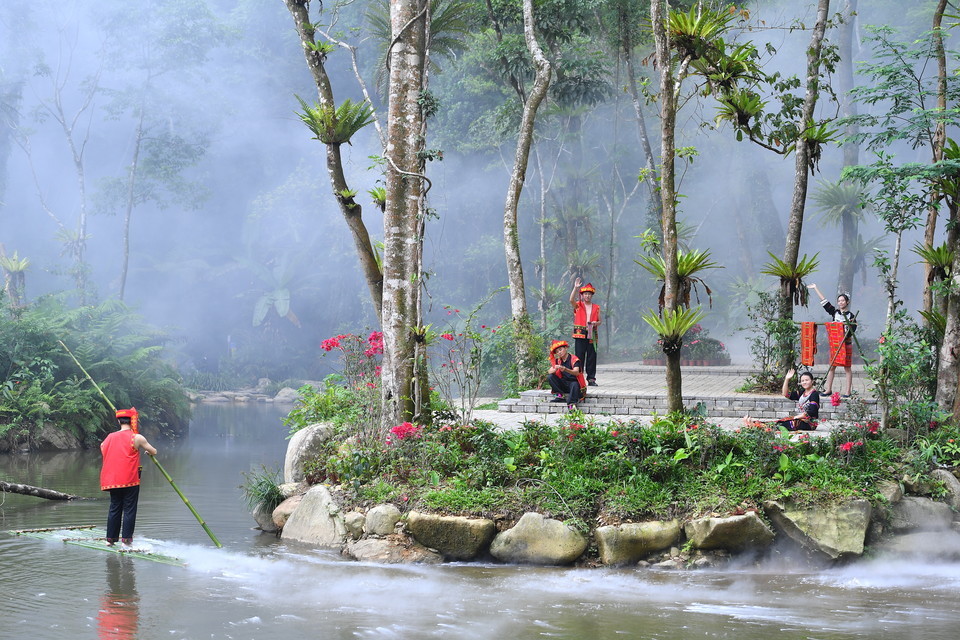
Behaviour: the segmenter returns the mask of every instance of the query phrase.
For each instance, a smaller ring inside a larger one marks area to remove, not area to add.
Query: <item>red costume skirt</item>
[[[844,367],[851,366],[852,362],[852,346],[850,342],[845,340],[846,325],[841,322],[829,322],[825,324],[830,346],[830,364],[834,366]]]

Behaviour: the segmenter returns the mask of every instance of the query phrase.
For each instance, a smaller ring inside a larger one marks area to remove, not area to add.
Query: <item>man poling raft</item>
[[[220,548],[223,546],[196,510],[154,455],[151,455],[151,459],[159,470],[194,516],[216,547]],[[63,341],[58,341],[71,358],[98,392],[110,408],[118,415],[118,410],[66,345]],[[133,415],[128,415],[132,422]],[[137,415],[137,427],[139,425]],[[131,411],[135,412],[137,410],[133,409]]]
[[[106,437],[100,445],[103,461],[100,477],[101,490],[110,492],[110,505],[107,518],[106,539],[107,544],[112,546],[120,539],[125,547],[131,546],[136,519],[142,468],[140,464],[140,454],[141,450],[154,457],[158,451],[138,431],[138,411],[134,408],[121,410],[116,410],[115,414],[120,428]]]

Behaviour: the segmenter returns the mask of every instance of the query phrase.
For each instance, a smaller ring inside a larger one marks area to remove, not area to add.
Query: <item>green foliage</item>
[[[782,371],[778,370],[780,363],[794,361],[796,356],[793,347],[798,337],[799,329],[792,321],[779,318],[775,295],[764,291],[756,291],[752,293],[756,298],[755,302],[746,306],[749,324],[737,330],[746,331],[753,365],[759,368],[759,373],[749,376],[742,387],[737,391],[763,391],[776,393],[781,387]],[[791,345],[788,349],[783,345]]]
[[[314,134],[314,138],[326,144],[335,145],[349,144],[354,134],[374,121],[373,115],[374,111],[372,105],[365,101],[355,103],[347,98],[341,105],[335,108],[331,105],[324,105],[316,104],[312,107],[297,95],[302,111],[297,113],[301,120],[310,130]]]
[[[699,304],[699,297],[698,286],[702,286],[712,307],[712,291],[705,281],[696,274],[707,269],[724,268],[712,259],[709,250],[691,250],[687,251],[679,250],[677,254],[677,270],[679,281],[679,304],[685,307],[689,307],[691,303],[691,293],[695,294]],[[667,267],[666,263],[661,254],[651,256],[643,256],[634,262],[641,266],[654,276],[658,281],[665,282]],[[664,308],[665,283],[661,290],[659,299],[660,310]]]
[[[168,435],[177,435],[183,432],[190,414],[188,401],[175,370],[161,356],[167,338],[120,302],[111,300],[97,307],[66,308],[58,298],[47,297],[28,307],[17,310],[15,315],[0,314],[0,433],[12,431],[29,444],[33,432],[48,422],[69,431],[86,441],[93,441],[116,426],[109,407],[58,342],[63,340],[114,404],[119,407],[137,406],[144,428]]]
[[[680,308],[674,311],[665,310],[661,316],[657,315],[653,310],[649,310],[642,318],[660,337],[663,342],[663,353],[670,353],[681,348],[683,336],[706,316],[699,307],[694,309],[686,308]]]
[[[281,476],[279,470],[270,471],[264,466],[258,471],[243,473],[244,481],[241,486],[247,506],[251,511],[259,507],[267,511],[273,511],[284,499],[279,487]]]
[[[673,517],[688,518],[708,513],[739,513],[760,507],[762,500],[789,496],[803,505],[825,504],[853,496],[880,500],[873,488],[877,481],[889,478],[902,463],[903,452],[878,432],[876,422],[843,425],[829,436],[790,433],[761,422],[728,432],[701,419],[682,415],[658,416],[647,426],[634,422],[593,423],[573,415],[554,426],[530,421],[516,430],[500,431],[483,422],[419,426],[408,423],[394,427],[386,440],[361,446],[352,441],[333,442],[314,464],[315,480],[335,481],[352,490],[358,500],[389,500],[408,507],[513,518],[531,509],[583,525],[599,516],[615,518]],[[952,427],[931,440],[938,460],[960,460],[960,434]]]
[[[771,261],[763,266],[761,273],[778,277],[782,284],[786,284],[794,305],[807,306],[809,298],[809,292],[803,279],[815,271],[819,265],[818,253],[809,258],[804,254],[795,267],[782,260],[768,251]]]
[[[288,427],[291,436],[298,431],[316,422],[328,422],[340,428],[359,421],[363,414],[363,406],[360,395],[355,389],[342,384],[344,377],[332,373],[324,379],[322,389],[318,390],[310,385],[304,385],[298,389],[298,398],[294,407],[283,420],[283,424]]]
[[[926,434],[932,424],[943,422],[944,418],[932,398],[936,383],[937,359],[936,337],[930,329],[919,326],[901,309],[895,315],[890,331],[881,336],[878,346],[878,360],[866,364],[865,371],[891,408],[891,425],[904,429],[910,438]]]

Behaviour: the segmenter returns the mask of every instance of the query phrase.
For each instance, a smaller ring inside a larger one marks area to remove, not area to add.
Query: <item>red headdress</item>
[[[550,355],[553,356],[554,352],[561,347],[569,347],[569,345],[566,341],[560,340],[554,340],[550,347]]]
[[[590,293],[596,293],[595,289],[591,283],[587,283],[587,284],[583,286],[579,289],[581,294],[589,292]]]
[[[130,419],[131,428],[134,433],[139,433],[138,424],[138,411],[133,407],[129,409],[122,409],[116,410],[115,416],[117,419],[126,417]]]

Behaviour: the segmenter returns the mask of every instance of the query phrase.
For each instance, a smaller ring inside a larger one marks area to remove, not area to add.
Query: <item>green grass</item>
[[[390,442],[355,441],[347,448],[341,443],[351,432],[345,427],[312,466],[313,480],[340,484],[359,501],[391,501],[403,507],[469,515],[496,515],[510,520],[529,510],[572,522],[616,521],[667,518],[690,519],[705,514],[732,514],[760,508],[766,499],[787,499],[808,506],[829,504],[860,496],[879,505],[882,500],[874,488],[882,479],[897,480],[907,469],[932,468],[933,456],[960,458],[960,435],[955,427],[942,427],[935,441],[927,444],[927,462],[867,427],[851,424],[828,436],[795,436],[762,425],[729,432],[702,419],[685,416],[658,417],[649,427],[635,422],[593,422],[574,415],[556,426],[532,421],[513,431],[502,432],[479,420],[470,425],[437,424],[420,428],[401,439],[394,434]]]

